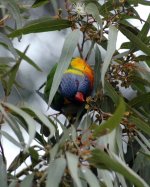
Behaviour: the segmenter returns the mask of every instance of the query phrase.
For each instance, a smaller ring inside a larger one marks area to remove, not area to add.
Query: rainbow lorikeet
[[[71,112],[70,107],[77,112],[78,107],[85,103],[86,97],[89,96],[93,88],[94,78],[94,73],[92,69],[86,61],[78,57],[73,59],[72,60],[69,67],[64,73],[62,79],[60,83],[59,88],[55,95],[51,105],[52,108],[58,111],[61,111],[62,113]],[[47,78],[46,87],[45,85],[44,94],[44,98],[47,102],[49,100],[48,99],[53,79],[57,65],[55,65],[52,69]]]

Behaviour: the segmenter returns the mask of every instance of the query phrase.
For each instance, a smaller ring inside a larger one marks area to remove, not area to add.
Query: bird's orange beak
[[[75,96],[75,99],[80,102],[81,102],[81,103],[85,101],[84,96],[82,92],[77,92]]]

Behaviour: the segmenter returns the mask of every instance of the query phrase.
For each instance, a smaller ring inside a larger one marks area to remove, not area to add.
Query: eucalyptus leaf
[[[147,134],[150,135],[150,128],[149,124],[145,122],[145,121],[141,119],[136,116],[132,115],[130,118],[130,121],[133,123],[140,129]]]
[[[71,27],[71,22],[67,20],[60,19],[56,19],[49,17],[44,17],[46,18],[41,18],[30,22],[27,24],[22,28],[14,31],[9,34],[8,33],[8,37],[11,37],[12,38],[20,36],[24,34],[36,33],[52,31],[60,30]]]
[[[64,173],[64,171],[66,167],[66,160],[63,158],[58,158],[58,159],[51,161],[48,168],[48,173],[47,178],[46,187],[59,187],[59,185],[61,181],[62,177]]]
[[[5,119],[15,134],[20,142],[20,143],[11,136],[6,132],[2,132],[4,131],[0,132],[6,137],[7,137],[8,140],[12,142],[16,145],[20,147],[21,148],[23,148],[24,144],[25,146],[23,135],[18,123],[17,122],[13,117],[14,116],[12,116],[7,113],[6,112],[0,104],[0,110],[5,118]]]
[[[7,178],[6,165],[4,161],[4,159],[2,155],[0,153],[0,186],[3,187],[8,187],[7,182]]]
[[[145,153],[150,155],[150,151],[148,150],[146,145],[136,136],[135,139],[139,144],[140,145],[142,149]]]
[[[38,110],[37,110],[33,107],[29,107],[29,110],[31,110],[43,124],[44,126],[45,124],[46,128],[47,126],[50,132],[50,134],[49,138],[53,137],[55,133],[56,130],[54,126],[51,122],[43,113]]]
[[[141,37],[139,37],[134,34],[129,30],[125,28],[120,26],[120,30],[132,43],[132,44],[140,50],[144,52],[145,53],[150,56],[150,47],[147,46],[140,38]]]
[[[94,74],[94,85],[95,93],[97,91],[100,85],[100,78],[101,70],[102,62],[101,53],[97,45],[96,44],[95,55],[95,59]]]
[[[16,156],[12,161],[8,169],[9,173],[10,172],[16,171],[24,162],[25,164],[26,159],[30,156],[29,153],[25,153],[22,151],[20,152],[18,152],[20,153],[16,155]]]
[[[27,151],[31,143],[35,136],[36,129],[36,125],[35,122],[30,115],[29,115],[22,110],[15,106],[11,104],[7,103],[3,103],[4,106],[9,108],[11,110],[16,113],[23,118],[26,122],[28,126],[29,139],[25,149],[25,151]]]
[[[150,4],[149,0],[139,0],[138,3],[141,3],[139,4],[150,6]]]
[[[122,118],[125,111],[125,104],[122,98],[120,98],[120,101],[118,106],[115,112],[112,117],[111,117],[104,123],[94,129],[94,131],[93,135],[96,137],[98,137],[106,134],[109,133],[120,124]]]
[[[22,58],[24,60],[38,71],[42,72],[42,69],[30,58],[23,52],[19,51],[21,50],[16,49],[17,52],[21,59]]]
[[[144,142],[148,149],[150,149],[150,143],[149,139],[146,138],[141,132],[136,130],[137,133],[142,140]]]
[[[18,29],[22,27],[22,20],[18,4],[15,0],[10,0],[12,1],[8,0],[2,0],[2,4],[3,2],[4,4],[8,9],[12,15],[16,23],[16,25]]]
[[[105,89],[106,95],[107,95],[112,99],[116,106],[119,102],[119,96],[110,83],[106,80],[105,83]]]
[[[97,4],[92,3],[88,3],[85,8],[85,10],[87,13],[92,15],[100,26],[101,30],[103,27],[102,20],[100,16],[100,14],[97,6],[95,5]]]
[[[50,106],[55,94],[57,91],[62,78],[64,72],[69,66],[71,60],[73,56],[74,51],[76,47],[80,37],[80,32],[79,30],[75,30],[71,32],[67,37],[64,43],[60,58],[56,69],[56,72],[55,72],[53,80],[49,97],[49,103],[48,101],[49,106]]]
[[[5,63],[7,64],[11,62],[15,62],[15,59],[11,57],[0,57],[0,64]]]
[[[0,42],[4,43],[8,48],[10,51],[14,56],[16,60],[18,59],[18,55],[15,49],[14,48],[14,47],[11,41],[5,34],[1,33],[0,34]]]
[[[48,1],[50,0],[37,0],[33,3],[32,8],[36,8],[44,5],[50,2]]]
[[[111,152],[110,151],[108,155],[106,152],[105,152],[99,149],[94,149],[92,153],[92,157],[89,159],[90,163],[94,165],[95,167],[102,168],[100,167],[105,166],[108,170],[112,170],[121,174],[133,184],[138,187],[148,187],[149,185],[138,175],[131,169],[117,156]]]
[[[33,183],[34,173],[31,174],[26,176],[24,180],[21,182],[20,187],[32,187],[33,185]]]
[[[68,166],[70,173],[77,187],[82,187],[82,186],[78,173],[78,157],[75,155],[71,153],[67,152],[66,154]]]
[[[96,177],[92,172],[92,171],[85,166],[81,166],[81,170],[85,178],[89,185],[89,187],[100,187],[100,183]]]
[[[17,180],[13,180],[9,185],[9,187],[16,187],[18,183],[18,181]]]
[[[16,139],[15,139],[8,133],[4,131],[0,130],[0,134],[4,136],[5,136],[5,138],[15,145],[21,149],[23,149],[23,146],[21,144],[21,142],[20,144],[17,140],[16,142]]]
[[[17,74],[20,64],[21,63],[17,63],[10,69],[9,73],[8,71],[6,75],[8,75],[7,85],[5,93],[7,97],[8,96],[10,95],[10,94],[15,81]],[[2,78],[5,78],[5,74],[4,77]]]
[[[109,27],[108,43],[107,50],[105,56],[104,61],[102,66],[101,75],[102,86],[104,87],[104,83],[105,75],[109,66],[109,65],[111,62],[111,60],[116,49],[116,44],[118,32],[115,26],[111,25]]]
[[[100,179],[103,183],[102,187],[103,187],[104,184],[104,187],[109,187],[107,186],[111,187],[114,187],[113,182],[113,180],[110,176],[113,174],[111,172],[104,169],[97,169],[98,173],[98,175]]]
[[[143,93],[145,94],[141,94],[131,100],[130,100],[128,104],[133,107],[138,107],[143,106],[150,103],[150,93]]]

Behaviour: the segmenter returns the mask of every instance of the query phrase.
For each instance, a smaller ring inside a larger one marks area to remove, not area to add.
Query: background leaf
[[[77,45],[78,41],[80,37],[80,32],[79,30],[75,30],[69,34],[66,39],[64,43],[60,58],[58,64],[53,80],[52,86],[51,87],[51,91],[49,97],[49,103],[48,101],[49,107],[51,103],[55,94],[58,89],[60,83],[64,72],[68,67],[70,63],[73,56],[74,51]]]
[[[94,129],[94,133],[92,134],[96,137],[100,137],[98,136],[104,135],[108,133],[109,133],[120,124],[122,118],[125,111],[125,105],[122,98],[120,98],[120,101],[118,106],[115,112],[112,117],[110,117],[107,121],[103,123],[99,126]]]
[[[13,46],[13,45],[11,41],[7,36],[2,33],[0,33],[0,42],[4,43],[8,48],[10,51],[14,56],[17,61],[18,55],[16,51]]]
[[[111,60],[114,53],[116,49],[116,44],[118,31],[117,30],[115,27],[116,26],[110,25],[109,28],[108,43],[107,50],[105,56],[104,61],[102,66],[101,75],[102,86],[104,87],[104,81],[105,75],[110,63],[111,63]]]
[[[68,166],[70,173],[77,187],[82,187],[80,179],[78,175],[78,157],[75,155],[68,152],[66,154]]]
[[[11,0],[2,0],[2,4],[3,2],[4,4],[8,9],[12,15],[16,23],[16,25],[18,29],[22,27],[22,19],[20,13],[19,7],[17,2],[14,0],[9,1]]]
[[[50,2],[48,1],[50,0],[37,0],[33,3],[32,8],[36,8],[40,6],[42,6]]]
[[[105,166],[107,169],[111,169],[121,174],[127,178],[130,181],[138,187],[148,187],[148,183],[147,185],[144,180],[141,178],[134,172],[118,157],[112,153],[111,152],[110,157],[108,154],[101,150],[95,149],[92,154],[92,157],[89,159],[92,164],[99,168],[101,168],[101,166]]]
[[[33,117],[31,117],[26,113],[22,110],[11,104],[7,103],[3,103],[4,106],[7,107],[11,110],[16,113],[23,118],[26,122],[28,126],[29,139],[25,149],[26,152],[29,147],[31,143],[35,136],[36,128],[35,121],[31,118]]]
[[[71,27],[71,23],[70,21],[61,19],[59,20],[48,17],[44,17],[46,18],[41,18],[37,20],[32,21],[27,24],[21,29],[16,30],[9,34],[8,33],[8,37],[12,38],[20,36],[24,34],[36,33],[43,32],[53,31],[60,30]]]
[[[2,155],[0,153],[0,183],[1,187],[8,187],[7,184],[7,178],[6,165],[4,162]]]
[[[52,160],[48,168],[48,175],[46,185],[46,187],[59,187],[59,185],[61,181],[61,179],[64,173],[64,171],[66,167],[66,160],[63,158],[59,158],[57,159],[53,161]]]
[[[25,178],[22,182],[21,181],[20,187],[28,187],[26,186],[31,187],[33,186],[32,180],[33,182],[34,174],[33,172],[32,174],[31,174],[26,177]]]

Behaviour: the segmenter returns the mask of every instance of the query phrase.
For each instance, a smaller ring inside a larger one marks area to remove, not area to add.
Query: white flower
[[[85,8],[85,4],[83,3],[77,2],[79,3],[74,4],[73,7],[73,11],[80,16],[85,16],[86,14]]]

